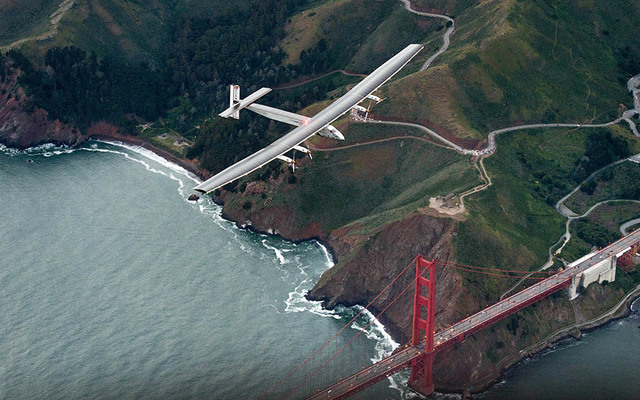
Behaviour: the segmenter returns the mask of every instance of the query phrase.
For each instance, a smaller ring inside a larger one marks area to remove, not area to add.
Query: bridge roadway
[[[633,243],[640,241],[640,230],[636,230],[572,267],[568,268],[501,301],[445,329],[438,332],[434,335],[434,353],[456,343],[461,342],[469,336],[507,316],[569,285],[573,277],[601,261],[629,249]],[[424,354],[425,342],[415,346],[407,346],[396,351],[391,355],[368,367],[309,397],[309,399],[341,399],[346,398],[402,370]]]

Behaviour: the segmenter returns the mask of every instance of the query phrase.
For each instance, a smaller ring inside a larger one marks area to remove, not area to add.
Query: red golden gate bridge
[[[434,355],[441,350],[463,341],[468,337],[510,315],[564,288],[584,282],[584,275],[608,262],[615,269],[616,259],[627,266],[632,255],[640,249],[640,231],[635,231],[603,249],[588,255],[558,272],[546,271],[521,271],[479,267],[418,256],[410,263],[376,296],[334,335],[313,353],[262,394],[260,398],[267,399],[275,398],[342,399],[349,397],[407,368],[411,371],[407,382],[411,388],[424,395],[432,394],[434,387],[432,377]],[[534,279],[536,283],[464,319],[437,332],[434,332],[436,267],[498,278]],[[367,357],[360,354],[356,344],[366,336],[369,328],[402,297],[413,294],[412,336],[408,342],[398,347],[391,354],[372,364]],[[403,282],[402,278],[413,271],[415,276],[406,286],[395,289],[400,292],[393,298],[388,299],[392,288]],[[385,303],[376,306],[379,312],[365,324],[361,322],[374,303],[381,303],[384,298]],[[348,327],[359,330],[349,341],[343,337]]]

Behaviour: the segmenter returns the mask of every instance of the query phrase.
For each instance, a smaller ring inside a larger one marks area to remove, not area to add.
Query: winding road
[[[417,11],[412,9],[411,5],[409,0],[400,0],[404,5],[405,9],[410,12],[417,15],[430,17],[439,18],[451,23],[448,27],[443,36],[443,44],[439,50],[427,59],[421,68],[420,71],[426,70],[436,58],[442,54],[448,49],[450,42],[450,36],[455,28],[455,22],[453,19],[446,15],[431,13]]]
[[[636,218],[626,222],[620,226],[620,232],[624,235],[628,234],[629,227],[640,224],[640,218]]]

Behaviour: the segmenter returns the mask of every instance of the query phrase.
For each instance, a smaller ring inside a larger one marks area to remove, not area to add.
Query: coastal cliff
[[[12,147],[25,148],[45,143],[76,145],[84,141],[84,137],[80,131],[65,124],[58,120],[50,120],[47,111],[39,108],[30,106],[24,90],[18,83],[18,70],[10,66],[5,66],[4,79],[0,80],[0,142]]]
[[[90,139],[118,141],[125,143],[144,147],[179,165],[203,179],[207,178],[211,175],[208,171],[197,164],[197,160],[191,160],[179,157],[165,150],[156,147],[140,138],[122,133],[119,127],[104,121],[98,121],[92,124],[84,131],[64,123],[57,119],[51,119],[48,112],[31,104],[24,89],[19,83],[19,70],[9,65],[0,66],[3,70],[0,81],[0,143],[13,148],[24,149],[46,143],[53,143],[59,145],[77,146]]]

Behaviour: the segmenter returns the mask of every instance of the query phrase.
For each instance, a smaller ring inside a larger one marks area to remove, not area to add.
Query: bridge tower
[[[413,362],[411,366],[411,372],[409,380],[409,385],[415,390],[424,395],[429,395],[434,391],[434,387],[432,379],[434,340],[434,319],[435,297],[435,261],[427,261],[421,255],[417,257],[416,266],[416,271],[412,339],[412,345],[417,346],[424,340],[425,344],[424,355]]]

